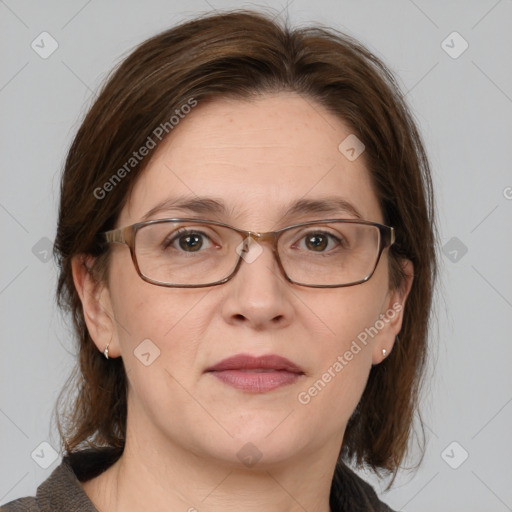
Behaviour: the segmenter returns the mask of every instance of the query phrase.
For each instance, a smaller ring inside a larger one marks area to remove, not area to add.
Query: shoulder
[[[74,510],[85,512],[98,512],[83,489],[81,483],[101,473],[113,463],[120,455],[120,450],[107,448],[84,450],[66,455],[61,462],[46,480],[41,483],[37,489],[36,497],[27,497],[19,498],[0,507],[0,512],[67,512]]]
[[[380,500],[372,486],[364,480],[345,464],[339,463],[336,468],[332,482],[331,495],[331,507],[333,511],[340,512],[348,511],[355,512],[361,511],[370,512],[394,512],[390,507]]]
[[[40,510],[35,497],[23,497],[10,502],[0,507],[0,512],[39,512]]]

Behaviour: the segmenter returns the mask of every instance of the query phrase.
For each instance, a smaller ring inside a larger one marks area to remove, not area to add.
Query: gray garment
[[[73,453],[63,458],[61,463],[43,483],[37,488],[36,497],[26,497],[17,499],[1,507],[1,512],[98,512],[82,488],[80,483],[88,480],[100,474],[116,461],[122,453],[120,449],[105,448],[101,449],[89,449]],[[332,512],[393,512],[389,507],[379,500],[372,487],[345,465],[338,465],[335,472],[331,489],[330,504]]]

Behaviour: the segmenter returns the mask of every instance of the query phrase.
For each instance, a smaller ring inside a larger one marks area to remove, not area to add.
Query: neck
[[[176,510],[191,512],[237,511],[256,512],[263,510],[267,512],[329,512],[330,490],[336,459],[342,439],[334,439],[321,449],[303,457],[277,463],[264,465],[259,462],[252,468],[233,462],[225,462],[197,455],[188,450],[170,443],[168,438],[161,444],[155,443],[155,438],[146,431],[138,430],[145,433],[141,436],[128,435],[123,454],[118,461],[98,477],[82,484],[84,489],[99,511],[126,512],[145,510],[149,512]]]

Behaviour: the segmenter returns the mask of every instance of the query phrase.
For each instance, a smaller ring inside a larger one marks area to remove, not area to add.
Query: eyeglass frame
[[[246,242],[250,238],[260,243],[271,242],[274,255],[282,274],[288,282],[302,286],[314,288],[336,288],[354,286],[368,281],[374,274],[380,260],[383,251],[394,244],[396,239],[394,227],[370,221],[355,219],[332,219],[311,221],[294,224],[275,231],[263,232],[256,232],[244,230],[217,221],[191,218],[167,218],[163,219],[153,219],[99,233],[103,238],[104,243],[117,243],[124,244],[129,247],[132,260],[138,274],[145,281],[154,285],[172,288],[201,288],[215,286],[226,283],[236,275],[240,267],[246,247]],[[224,227],[232,230],[243,236],[244,250],[240,251],[238,260],[231,274],[221,280],[212,283],[197,285],[190,285],[166,283],[156,281],[142,274],[138,264],[135,252],[135,239],[137,231],[144,226],[163,222],[192,222],[200,224],[209,224]],[[332,222],[373,226],[379,229],[379,246],[375,264],[371,272],[363,279],[350,283],[338,285],[314,285],[302,283],[292,280],[285,271],[280,258],[278,248],[279,237],[286,231],[303,226],[330,223]]]

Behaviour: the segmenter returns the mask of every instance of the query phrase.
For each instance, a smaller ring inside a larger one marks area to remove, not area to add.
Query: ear
[[[95,258],[89,255],[80,254],[72,258],[71,266],[74,283],[82,304],[84,317],[87,328],[92,339],[100,352],[103,353],[105,348],[109,343],[109,358],[120,356],[119,346],[114,325],[114,317],[109,289],[104,283],[99,283],[95,280],[91,269]]]
[[[413,283],[413,275],[414,269],[411,261],[405,259],[400,262],[404,276],[403,280],[399,288],[388,291],[379,318],[376,322],[376,327],[381,327],[379,334],[376,338],[372,351],[372,364],[375,365],[380,363],[389,356],[393,348],[396,338],[400,331],[402,326],[405,304]]]

